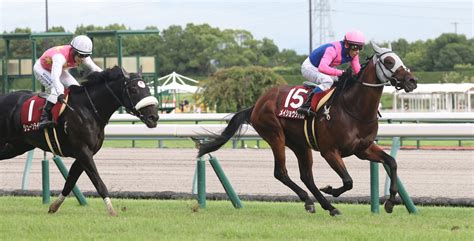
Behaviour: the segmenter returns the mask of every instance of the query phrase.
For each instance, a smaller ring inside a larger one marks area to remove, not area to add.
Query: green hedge
[[[444,72],[446,71],[426,72],[412,72],[418,79],[418,83],[445,83],[444,79],[443,79],[445,75],[450,75],[449,82],[452,83],[457,83],[466,82],[474,83],[474,70],[466,70],[468,71]],[[31,89],[31,77],[17,77],[11,76],[9,85],[10,89],[14,89],[16,90],[23,89]],[[305,80],[302,75],[298,74],[291,75],[281,75],[286,81],[290,85],[301,85]],[[209,79],[209,76],[189,76],[190,78],[195,79],[199,81],[205,79]],[[41,88],[41,84],[37,83],[37,89]],[[3,85],[3,81],[0,81],[0,89]],[[3,76],[0,75],[0,80],[3,80]]]
[[[424,72],[413,72],[413,73],[418,79],[418,83],[448,83],[444,80],[444,76],[446,75],[455,73],[457,75],[456,78],[449,78],[449,83],[459,83],[463,82],[466,78],[470,79],[474,78],[474,70],[471,70],[467,71],[460,71],[452,72],[446,71]]]

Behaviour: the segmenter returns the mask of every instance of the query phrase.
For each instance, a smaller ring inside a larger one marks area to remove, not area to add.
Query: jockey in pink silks
[[[90,56],[92,54],[93,44],[90,38],[84,35],[79,35],[74,38],[69,45],[59,46],[53,47],[45,51],[45,52],[36,62],[33,69],[35,76],[45,88],[48,95],[45,105],[42,112],[38,128],[53,127],[55,124],[52,118],[51,110],[58,101],[62,102],[64,98],[64,89],[72,85],[79,85],[78,81],[67,71],[71,68],[77,67],[78,65],[84,63],[91,71],[101,71],[103,70],[94,63]]]
[[[365,38],[362,32],[355,30],[345,34],[344,40],[325,44],[315,49],[303,63],[301,67],[301,71],[304,78],[311,82],[315,82],[317,85],[310,94],[304,104],[298,108],[297,112],[306,115],[310,115],[311,111],[310,110],[311,100],[314,94],[324,91],[330,88],[333,84],[346,71],[333,68],[347,62],[351,62],[351,66],[354,74],[358,74],[361,68],[359,61],[359,52],[363,47],[365,43]]]

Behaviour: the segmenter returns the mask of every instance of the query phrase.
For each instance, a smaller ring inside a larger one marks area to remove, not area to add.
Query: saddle
[[[335,88],[336,87],[333,87],[325,91],[317,93],[318,94],[313,95],[313,97],[311,101],[311,110],[315,112],[317,112],[330,98],[334,92]],[[311,88],[311,90],[318,86],[317,85],[317,84],[313,82],[307,81],[302,84],[306,87]]]
[[[312,82],[306,82],[301,86],[296,86],[290,89],[287,95],[280,104],[277,112],[277,116],[280,117],[294,119],[299,119],[303,120],[307,116],[299,114],[296,110],[307,100],[309,94],[315,86]],[[311,110],[317,112],[329,99],[334,92],[335,88],[332,88],[314,95],[311,101]]]
[[[23,103],[20,115],[21,124],[24,132],[28,132],[35,131],[39,130],[39,122],[42,111],[45,104],[47,95],[44,93],[40,93],[31,97]],[[56,122],[66,107],[64,103],[57,102],[51,111],[52,112],[53,120]],[[65,96],[64,100],[67,104],[68,99],[69,89],[66,89],[64,94]]]

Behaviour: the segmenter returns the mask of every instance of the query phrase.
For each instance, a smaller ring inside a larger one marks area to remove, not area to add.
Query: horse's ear
[[[378,46],[375,42],[371,41],[370,42],[372,46],[374,51],[378,54],[384,53],[383,52],[382,48]]]
[[[127,79],[131,79],[130,78],[129,72],[128,74],[123,67],[120,67],[125,78],[126,77]]]
[[[142,65],[140,65],[138,70],[138,74],[137,72],[138,76],[142,76],[142,73],[143,69]]]

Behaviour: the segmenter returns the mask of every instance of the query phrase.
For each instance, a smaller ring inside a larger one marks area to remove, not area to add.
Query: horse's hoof
[[[117,217],[118,215],[116,211],[114,210],[110,210],[108,211],[110,215],[110,216]]]
[[[338,209],[334,209],[330,211],[330,215],[333,216],[341,215],[342,214]]]
[[[324,193],[332,195],[332,186],[328,185],[327,186],[320,189],[320,191],[324,192]]]
[[[48,212],[48,213],[52,214],[58,211],[60,205],[59,205],[55,202],[53,202],[50,206]]]
[[[392,201],[388,200],[386,200],[384,206],[385,211],[388,213],[392,213],[394,205]]]
[[[309,204],[311,205],[305,205],[305,210],[310,213],[315,213],[315,209],[314,204]]]

